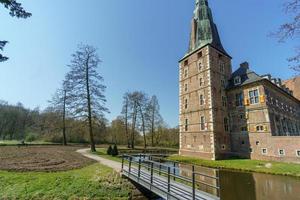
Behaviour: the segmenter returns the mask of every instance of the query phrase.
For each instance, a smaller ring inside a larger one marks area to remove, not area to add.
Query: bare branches
[[[291,21],[283,24],[278,28],[278,31],[272,33],[269,35],[278,39],[278,42],[284,42],[290,39],[298,39],[300,35],[300,0],[288,0],[284,5],[284,9],[285,13],[291,15],[292,17]],[[300,72],[300,62],[299,57],[300,59],[300,54],[299,47],[297,47],[296,50],[296,55],[288,59],[288,60],[291,64],[290,68],[291,67],[294,71]]]

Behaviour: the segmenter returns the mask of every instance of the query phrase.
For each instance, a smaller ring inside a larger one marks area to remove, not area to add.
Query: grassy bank
[[[255,172],[271,174],[280,175],[286,175],[300,177],[300,164],[293,164],[277,162],[273,162],[261,161],[245,159],[238,159],[226,160],[216,161],[197,159],[195,158],[176,155],[174,155],[167,158],[173,161],[176,161],[189,164],[198,165],[206,167],[217,168],[221,169],[236,170],[250,172]]]
[[[130,195],[131,187],[127,181],[120,178],[120,176],[113,172],[113,170],[105,166],[98,164],[93,164],[93,165],[77,170],[73,170],[65,172],[47,173],[30,172],[20,173],[0,171],[0,190],[1,198],[6,199],[81,199],[128,199]]]

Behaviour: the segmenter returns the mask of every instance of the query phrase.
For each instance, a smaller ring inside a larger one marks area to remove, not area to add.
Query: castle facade
[[[180,155],[184,155],[213,160],[224,159],[233,156],[237,156],[261,160],[268,160],[294,162],[300,162],[300,101],[295,97],[290,89],[283,85],[280,79],[275,79],[268,75],[259,75],[252,71],[247,62],[242,63],[236,71],[232,72],[231,57],[223,47],[207,0],[196,0],[196,4],[193,18],[191,22],[191,31],[189,48],[187,54],[179,61],[180,81]]]

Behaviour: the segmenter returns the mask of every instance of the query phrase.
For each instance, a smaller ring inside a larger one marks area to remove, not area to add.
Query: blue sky
[[[30,18],[25,20],[10,17],[6,9],[0,6],[0,39],[4,39],[10,42],[5,49],[4,54],[10,57],[9,61],[0,64],[0,98],[14,104],[21,101],[26,107],[34,108],[38,106],[45,108],[50,97],[60,85],[68,69],[66,65],[70,62],[71,54],[81,42],[93,45],[98,48],[98,52],[103,62],[99,70],[104,77],[107,88],[107,105],[111,112],[107,115],[107,119],[113,119],[120,113],[123,92],[137,90],[142,90],[150,95],[154,94],[158,96],[161,107],[161,112],[166,122],[171,126],[176,126],[178,122],[178,61],[185,53],[187,49],[190,29],[190,22],[194,7],[194,0],[71,0],[67,1],[57,0],[20,0],[24,7],[34,15]],[[279,45],[275,39],[268,37],[269,32],[276,29],[279,25],[289,18],[282,13],[282,0],[232,0],[228,1],[210,0],[210,4],[224,47],[233,58],[233,68],[236,69],[241,62],[248,61],[252,69],[261,74],[269,73],[285,79],[295,74],[288,67],[287,58],[292,55],[296,40]]]

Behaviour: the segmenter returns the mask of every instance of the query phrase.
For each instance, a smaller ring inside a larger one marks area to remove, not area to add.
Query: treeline
[[[20,102],[16,105],[11,105],[4,101],[0,101],[0,140],[15,140],[29,142],[38,141],[36,140],[55,143],[63,143],[63,134],[62,132],[63,126],[61,113],[50,107],[42,111],[38,108],[34,109],[25,108]],[[127,133],[132,134],[132,113],[128,108],[127,131],[126,133],[125,117],[125,112],[110,123],[104,119],[99,123],[94,123],[93,128],[95,135],[95,144],[110,144],[125,145],[131,147],[131,137],[128,137]],[[179,132],[178,128],[170,128],[163,122],[162,118],[158,118],[154,125],[153,130],[148,114],[145,121],[145,133],[147,146],[155,146],[172,147],[177,148],[179,144]],[[86,122],[68,116],[66,119],[66,128],[65,133],[67,142],[72,143],[89,143],[89,133],[86,127]],[[134,144],[140,146],[144,146],[144,137],[141,130],[142,130],[140,115],[136,119],[136,127],[134,140]]]

